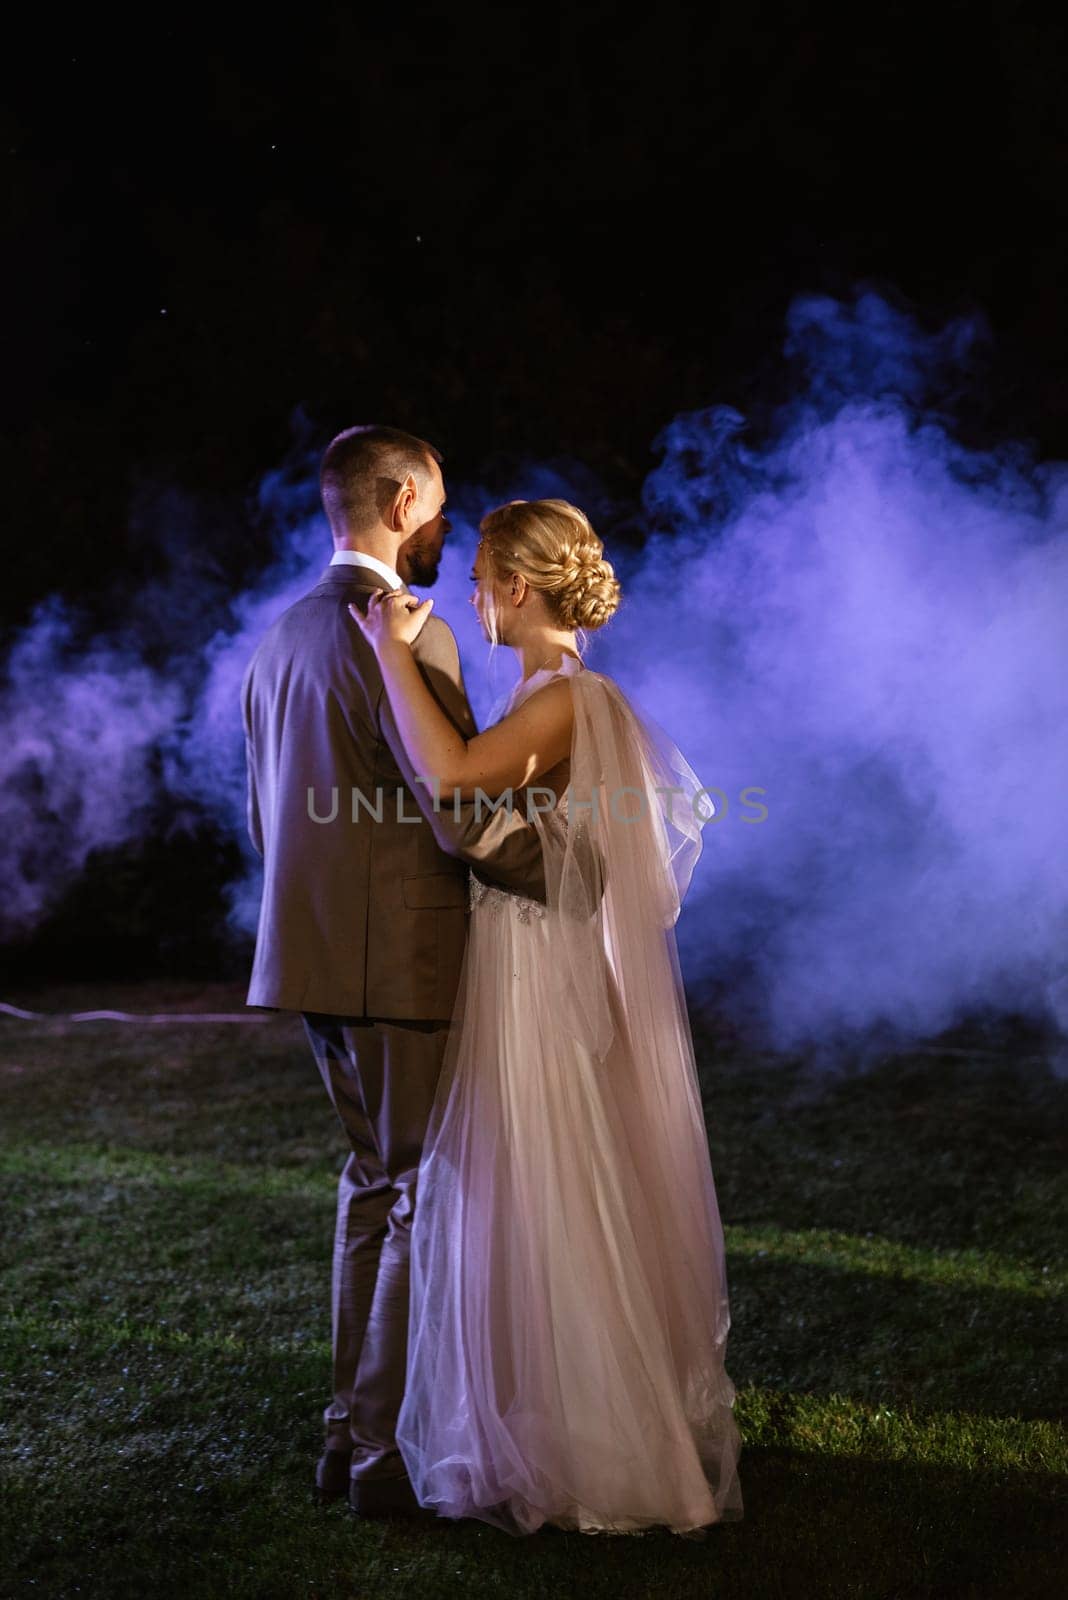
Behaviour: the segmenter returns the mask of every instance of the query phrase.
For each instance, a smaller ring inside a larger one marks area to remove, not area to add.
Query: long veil
[[[425,1141],[412,1239],[409,1363],[397,1438],[417,1496],[444,1514],[478,1516],[511,1532],[530,1532],[547,1518],[578,1527],[605,1516],[620,1532],[664,1522],[681,1532],[744,1515],[737,1466],[741,1445],[724,1358],[730,1323],[722,1231],[674,929],[701,847],[701,828],[713,811],[695,773],[664,731],[634,710],[613,680],[583,667],[570,674],[575,710],[567,806],[530,813],[542,841],[548,895],[543,917],[473,918],[449,1044]]]

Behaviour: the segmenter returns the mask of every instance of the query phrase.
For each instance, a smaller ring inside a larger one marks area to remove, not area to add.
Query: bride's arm
[[[529,696],[518,709],[492,727],[465,741],[433,698],[407,642],[381,638],[376,652],[396,726],[416,774],[432,786],[437,779],[442,805],[450,803],[457,794],[461,800],[473,798],[478,788],[492,799],[507,789],[522,787],[563,760],[570,753],[574,706],[568,681],[555,680]]]

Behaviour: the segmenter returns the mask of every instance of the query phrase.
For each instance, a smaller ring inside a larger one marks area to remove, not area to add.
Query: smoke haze
[[[676,741],[718,804],[677,932],[688,986],[779,1048],[849,1043],[875,1031],[900,1043],[933,1034],[976,1012],[1018,1011],[1068,1032],[1068,877],[1063,839],[1068,793],[1068,466],[1035,462],[1022,443],[980,452],[954,439],[951,410],[987,330],[964,320],[931,335],[873,293],[845,302],[799,297],[787,316],[786,355],[797,375],[796,396],[752,439],[745,418],[723,405],[677,417],[656,441],[660,462],[643,489],[641,550],[607,547],[623,585],[624,605],[585,653]],[[167,541],[168,576],[124,597],[121,625],[86,640],[73,607],[49,596],[7,650],[0,699],[0,868],[5,886],[0,935],[7,940],[41,922],[96,848],[142,837],[163,801],[171,830],[208,814],[246,846],[247,872],[227,889],[233,929],[254,931],[260,867],[245,839],[244,755],[237,690],[251,651],[271,619],[313,585],[332,554],[315,487],[317,459],[303,454],[263,481],[257,511],[266,562],[252,587],[231,595],[217,572],[183,559],[182,497],[167,491],[140,510],[145,536]],[[556,494],[579,503],[603,531],[620,512],[579,467],[531,464],[504,494],[449,482],[451,533],[436,586],[434,612],[454,626],[475,716],[484,727],[518,675],[510,650],[488,653],[469,602],[477,519],[491,502]]]

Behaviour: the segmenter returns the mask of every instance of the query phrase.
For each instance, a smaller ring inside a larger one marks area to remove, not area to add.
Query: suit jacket
[[[436,813],[431,790],[419,783],[399,736],[374,652],[347,608],[349,601],[365,612],[371,592],[391,585],[370,567],[330,565],[314,589],[276,618],[252,655],[241,688],[248,782],[248,835],[264,863],[263,893],[247,1005],[266,1008],[405,1020],[449,1020],[453,1013],[467,933],[469,865],[484,880],[545,902],[544,868],[537,829],[526,821],[525,789],[516,789],[512,807],[475,815],[474,801],[455,803],[446,792]],[[434,697],[458,730],[468,739],[479,732],[468,702],[455,638],[442,618],[429,616],[412,649]]]

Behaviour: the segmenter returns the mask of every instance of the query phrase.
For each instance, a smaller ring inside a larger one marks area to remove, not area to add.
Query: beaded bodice
[[[469,873],[469,909],[473,910],[477,906],[484,906],[490,913],[503,914],[510,904],[515,910],[520,922],[529,923],[532,917],[543,918],[546,914],[546,907],[538,901],[517,895],[496,886],[483,884],[473,873]]]
[[[546,914],[546,906],[542,903],[496,886],[484,884],[473,872],[469,872],[468,909],[472,910],[477,906],[485,905],[487,910],[501,914],[511,905],[521,922],[528,923],[534,918],[543,918]],[[567,795],[564,791],[552,811],[557,815],[567,819]]]

